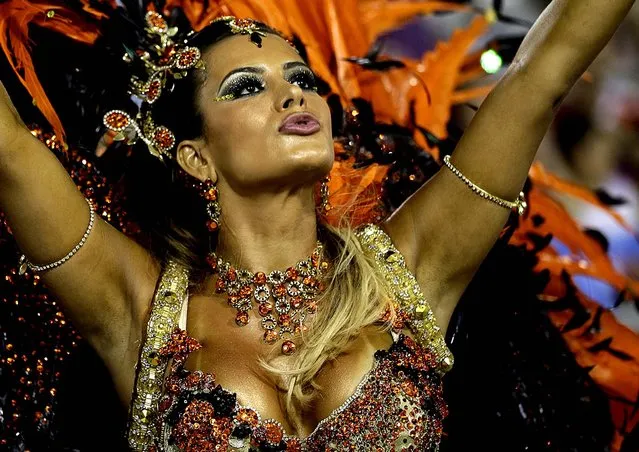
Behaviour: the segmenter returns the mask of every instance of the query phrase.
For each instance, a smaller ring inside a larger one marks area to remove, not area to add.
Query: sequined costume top
[[[330,450],[433,451],[438,449],[446,407],[442,397],[441,378],[452,365],[452,357],[435,322],[433,315],[414,277],[406,268],[404,259],[381,228],[367,224],[356,232],[366,253],[371,253],[395,297],[395,305],[416,339],[397,332],[392,332],[394,341],[389,349],[376,351],[373,366],[364,376],[351,396],[318,425],[308,437],[302,438],[288,435],[276,420],[262,418],[257,411],[238,402],[236,396],[216,383],[215,375],[198,371],[190,371],[182,367],[190,354],[202,346],[184,330],[186,325],[183,307],[187,298],[188,275],[184,269],[171,262],[165,269],[155,295],[139,362],[129,421],[128,440],[132,450],[161,451],[322,451]]]

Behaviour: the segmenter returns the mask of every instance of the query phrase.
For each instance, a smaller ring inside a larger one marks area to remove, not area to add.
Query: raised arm
[[[506,200],[514,201],[522,188],[538,147],[552,120],[555,109],[609,40],[635,0],[554,0],[540,17],[525,39],[513,63],[499,83],[483,103],[450,160],[467,178],[488,192]],[[434,177],[402,206],[385,224],[387,230],[412,267],[432,303],[441,326],[445,327],[460,296],[497,238],[507,219],[508,211],[474,194],[459,178],[446,168],[442,168]]]
[[[152,296],[158,271],[148,252],[96,216],[95,225],[86,242],[73,257],[57,268],[41,273],[44,282],[59,298],[74,324],[106,361],[121,360],[131,335],[136,329]],[[24,126],[2,84],[0,84],[0,209],[5,213],[18,245],[32,263],[41,265],[55,261],[69,253],[81,239],[89,222],[89,207],[66,171],[51,152]]]

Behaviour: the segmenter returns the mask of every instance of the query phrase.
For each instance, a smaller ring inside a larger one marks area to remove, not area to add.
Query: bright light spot
[[[496,51],[491,49],[486,51],[482,54],[480,62],[482,67],[486,73],[493,74],[499,71],[503,65],[503,61],[500,55]]]

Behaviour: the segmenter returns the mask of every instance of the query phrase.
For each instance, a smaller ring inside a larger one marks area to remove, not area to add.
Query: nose
[[[285,88],[283,88],[276,105],[278,111],[283,111],[291,108],[295,106],[304,106],[305,102],[305,98],[303,90],[297,85],[289,83],[287,83]]]

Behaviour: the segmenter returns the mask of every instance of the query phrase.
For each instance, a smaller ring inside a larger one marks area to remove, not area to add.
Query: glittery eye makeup
[[[267,86],[263,77],[264,69],[254,67],[238,68],[231,72],[223,81],[215,101],[227,101],[258,94],[264,90]],[[301,89],[309,91],[317,91],[317,85],[315,76],[311,69],[303,63],[299,62],[291,62],[283,65],[285,74],[285,78],[288,83],[298,85]]]
[[[290,84],[291,83],[298,84],[302,89],[307,90],[317,90],[317,85],[314,73],[308,67],[304,66],[298,66],[293,69],[290,72],[286,77]]]
[[[265,86],[264,80],[259,76],[255,74],[245,74],[239,74],[227,80],[221,90],[219,98],[236,98],[256,94],[263,90]]]

